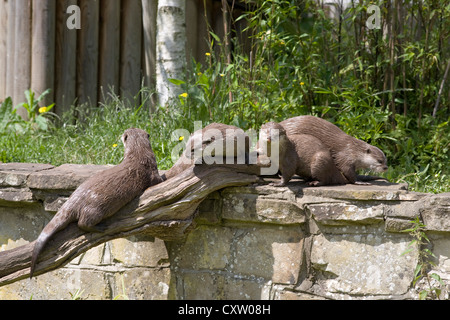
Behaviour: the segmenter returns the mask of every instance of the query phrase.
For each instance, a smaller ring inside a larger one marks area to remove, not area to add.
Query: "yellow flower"
[[[302,87],[305,83],[304,82],[300,82],[300,84]]]
[[[119,144],[113,144],[113,148],[116,148],[118,145]]]
[[[180,97],[187,98],[188,97],[188,93],[185,92],[185,93],[180,94]]]
[[[184,136],[180,136],[179,139],[179,141],[183,141],[184,140]]]
[[[198,72],[197,75],[200,76],[203,74],[200,72]]]
[[[211,53],[207,52],[204,54],[207,56],[211,56]]]
[[[221,72],[220,76],[223,77],[226,75],[222,73]]]
[[[43,107],[39,108],[39,113],[46,113],[47,111],[47,107]]]

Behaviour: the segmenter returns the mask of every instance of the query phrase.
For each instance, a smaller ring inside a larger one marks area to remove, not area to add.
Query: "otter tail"
[[[36,265],[38,257],[40,253],[50,238],[58,231],[62,229],[69,224],[73,220],[68,218],[65,214],[63,214],[64,210],[57,213],[53,218],[45,227],[35,242],[31,258],[30,278],[32,278]]]

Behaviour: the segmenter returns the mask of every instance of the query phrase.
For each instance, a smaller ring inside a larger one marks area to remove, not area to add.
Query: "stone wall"
[[[340,186],[308,188],[300,181],[293,180],[288,187],[278,188],[270,186],[265,182],[252,186],[227,188],[211,194],[200,206],[196,219],[196,227],[187,236],[185,240],[171,243],[145,236],[113,240],[90,250],[60,269],[31,279],[0,287],[0,299],[68,299],[78,291],[84,299],[110,299],[127,297],[131,299],[417,299],[419,290],[427,284],[421,280],[414,288],[412,284],[419,257],[418,247],[404,255],[412,239],[410,235],[401,231],[411,226],[410,221],[419,215],[427,226],[427,234],[431,242],[428,246],[435,255],[433,269],[429,272],[438,274],[444,281],[442,297],[447,299],[450,279],[450,194],[436,195],[408,192],[406,185],[375,182],[369,186]],[[59,167],[37,164],[0,164],[0,250],[6,250],[34,240],[48,221],[74,189],[85,179],[105,166],[65,165]]]

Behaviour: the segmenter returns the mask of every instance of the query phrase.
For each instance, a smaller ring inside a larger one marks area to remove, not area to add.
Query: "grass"
[[[61,126],[54,127],[47,131],[37,130],[28,130],[23,133],[11,132],[0,134],[0,162],[16,162],[47,163],[57,166],[66,163],[89,164],[118,164],[122,159],[124,150],[120,139],[122,134],[127,128],[134,127],[142,128],[150,133],[152,146],[162,169],[170,167],[172,163],[165,153],[167,137],[164,130],[157,129],[157,124],[142,105],[136,107],[122,102],[118,97],[111,97],[106,103],[96,108],[81,107],[77,109],[78,116],[86,120],[74,124],[75,119],[66,113],[59,121]],[[90,110],[84,113],[83,110]]]
[[[123,155],[123,147],[120,137],[127,128],[134,127],[140,128],[149,132],[152,145],[160,170],[168,170],[172,165],[171,151],[179,142],[179,137],[172,134],[176,129],[184,129],[193,132],[193,120],[201,116],[194,114],[188,119],[183,113],[183,108],[177,108],[175,112],[160,107],[153,115],[149,113],[146,104],[151,93],[144,91],[140,93],[144,103],[126,103],[116,96],[110,96],[108,100],[97,108],[79,107],[75,110],[79,117],[86,120],[75,123],[74,117],[68,114],[62,116],[59,120],[59,126],[52,126],[46,131],[30,128],[21,133],[11,130],[0,133],[0,162],[47,163],[57,166],[67,163],[82,164],[116,164],[121,162]],[[434,162],[431,170],[430,165],[420,166],[402,159],[394,159],[394,155],[388,153],[388,161],[391,165],[388,171],[382,175],[390,181],[399,183],[408,182],[411,191],[434,193],[441,193],[450,191],[450,185],[448,169],[445,163],[439,163],[439,169]],[[203,126],[207,124],[204,118]]]

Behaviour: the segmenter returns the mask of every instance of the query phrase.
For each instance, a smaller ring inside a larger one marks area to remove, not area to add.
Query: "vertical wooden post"
[[[14,96],[13,100],[15,104],[17,104],[25,101],[24,92],[28,89],[30,89],[31,67],[31,0],[15,0],[16,4],[15,11],[15,49],[14,72],[13,74],[14,78]],[[19,108],[17,112],[22,118],[27,119],[27,111],[23,108]]]
[[[104,102],[109,92],[116,94],[119,94],[119,75],[120,53],[120,26],[121,0],[101,0],[100,19],[101,19],[100,34],[100,49],[99,68],[99,101]]]
[[[143,28],[143,68],[144,85],[150,88],[150,90],[155,89],[156,58],[156,30],[157,8],[157,0],[142,0]],[[156,95],[152,95],[149,108],[150,113],[154,112],[156,105]]]
[[[15,47],[15,11],[16,1],[12,0],[7,1],[7,16],[8,14],[7,31],[8,29],[7,37],[6,72],[7,76],[6,91],[6,97],[10,97],[13,98],[14,94],[14,63],[15,53],[14,55]]]
[[[77,0],[56,0],[56,32],[55,73],[55,111],[59,116],[70,110],[70,107],[74,102],[76,98],[76,63],[77,33],[76,29],[71,30],[67,28],[66,22],[68,17],[66,12],[68,7],[71,5],[77,5]]]
[[[98,79],[98,73],[99,21],[99,9],[100,0],[80,0],[81,16],[81,29],[79,30],[78,45],[77,76],[77,92],[79,104],[87,103],[92,106],[96,106],[98,101],[97,97]]]
[[[0,0],[0,104],[6,97],[6,87],[7,75],[6,71],[7,59],[7,39],[8,29],[7,31],[8,24],[7,5],[7,1],[3,0]]]
[[[56,4],[56,0],[32,0],[32,42],[31,71],[31,88],[37,95],[41,95],[46,89],[51,89],[50,93],[42,103],[48,105],[54,101],[54,72],[55,50],[55,24]]]
[[[198,0],[187,0],[186,3],[186,60],[189,67],[193,58],[197,59],[198,28],[198,12],[199,8],[198,4]]]
[[[142,35],[142,6],[140,1],[132,0],[122,0],[122,23],[121,50],[120,83],[120,91],[122,99],[129,99],[129,101],[133,101],[134,96],[140,91],[141,83],[141,57]]]

